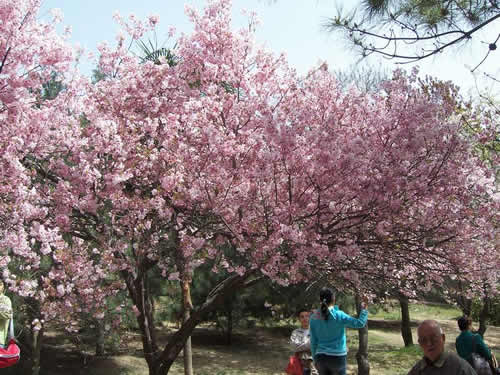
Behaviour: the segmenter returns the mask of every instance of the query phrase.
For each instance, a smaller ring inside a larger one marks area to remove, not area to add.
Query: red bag
[[[11,338],[6,348],[0,347],[0,368],[3,368],[11,366],[15,364],[19,361],[20,357],[20,349],[16,343],[15,339]]]
[[[19,361],[20,357],[20,349],[15,340],[14,335],[13,321],[11,318],[9,325],[9,340],[8,344],[5,348],[0,345],[0,368],[10,367],[10,366],[14,365]]]
[[[300,358],[296,355],[289,357],[289,362],[287,367],[285,370],[286,373],[290,375],[303,375],[303,370]]]

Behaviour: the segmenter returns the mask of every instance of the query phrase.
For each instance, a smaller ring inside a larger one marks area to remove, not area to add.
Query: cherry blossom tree
[[[266,79],[274,77],[286,84],[289,78],[280,66],[284,61],[261,51],[253,52],[248,31],[234,36],[227,27],[230,7],[227,2],[213,2],[206,8],[204,16],[190,11],[197,28],[193,36],[181,38],[176,53],[183,62],[173,66],[143,62],[130,56],[120,38],[117,50],[101,45],[101,63],[99,69],[107,78],[90,87],[84,104],[86,123],[84,127],[74,124],[74,132],[81,131],[80,141],[69,145],[66,161],[50,165],[51,173],[58,178],[52,194],[61,231],[85,241],[95,243],[96,251],[111,272],[119,273],[125,281],[136,311],[150,373],[163,373],[167,371],[194,327],[202,318],[204,311],[223,300],[224,294],[235,291],[235,287],[248,282],[260,265],[272,269],[273,265],[268,256],[281,242],[277,236],[269,238],[270,228],[253,228],[252,217],[243,212],[244,208],[231,208],[249,189],[240,173],[244,172],[260,148],[265,149],[264,135],[269,125],[264,118],[272,118],[273,107],[287,92],[277,80],[268,86]],[[209,295],[205,304],[198,308],[169,342],[162,352],[158,347],[147,283],[152,272],[161,272],[170,278],[189,279],[192,272],[204,259],[213,260],[215,269],[224,268],[234,273]],[[230,264],[220,249],[224,243],[240,254],[238,264]],[[132,18],[126,26],[134,39],[140,37],[145,26]],[[247,264],[259,247],[270,241],[272,245],[262,246],[261,255]],[[252,166],[253,173],[260,173],[257,166]],[[233,66],[225,71],[217,66]],[[149,24],[154,25],[157,19],[151,18]]]
[[[462,125],[455,113],[456,89],[438,82],[418,82],[415,73],[410,76],[400,75],[385,84],[385,90],[376,96],[353,92],[349,95],[341,96],[332,89],[322,91],[318,97],[329,103],[338,103],[336,109],[328,112],[311,104],[299,110],[304,122],[323,124],[323,136],[319,140],[308,139],[307,144],[316,149],[329,150],[322,154],[323,160],[314,164],[323,168],[313,177],[314,166],[298,168],[308,172],[308,177],[315,182],[316,194],[308,200],[315,203],[310,217],[315,219],[322,240],[331,252],[316,262],[324,272],[329,272],[338,283],[376,292],[382,284],[389,290],[397,290],[410,297],[439,283],[458,269],[467,274],[468,279],[478,279],[481,273],[489,275],[493,290],[498,282],[498,250],[495,246],[495,225],[498,221],[498,194],[495,198],[494,180],[486,165],[473,154],[472,146],[461,134]],[[332,81],[325,72],[319,72],[310,90],[320,90],[319,85]],[[341,179],[332,178],[339,174]]]
[[[15,1],[0,1],[0,153],[1,157],[0,168],[0,262],[2,266],[2,277],[7,283],[11,292],[22,298],[23,303],[15,308],[17,318],[22,310],[27,314],[33,374],[38,374],[40,367],[40,350],[42,342],[44,323],[52,320],[63,321],[69,314],[85,306],[91,310],[102,304],[103,293],[92,291],[102,272],[90,263],[82,261],[80,246],[75,241],[68,243],[62,236],[52,206],[51,194],[55,176],[50,174],[49,165],[54,158],[60,163],[64,158],[70,144],[74,143],[74,135],[68,122],[73,120],[78,112],[77,97],[74,90],[78,85],[72,67],[74,54],[67,42],[68,33],[62,36],[56,34],[56,25],[61,19],[60,12],[53,11],[51,21],[39,21],[40,0]],[[75,304],[76,291],[84,293],[90,286],[92,293],[84,303]]]
[[[29,191],[30,171],[24,167],[23,160],[30,155],[42,155],[47,151],[44,147],[51,132],[50,128],[44,125],[53,120],[55,115],[47,106],[37,107],[42,84],[50,79],[51,71],[65,71],[72,59],[71,52],[65,47],[62,38],[56,35],[52,24],[43,24],[36,21],[39,1],[21,1],[15,3],[4,1],[0,3],[1,26],[0,53],[0,107],[1,134],[0,153],[2,157],[1,167],[0,210],[1,225],[0,241],[2,249],[13,248],[20,252],[28,251],[27,234],[23,224],[25,219],[36,215],[33,202],[36,201],[36,192]],[[10,258],[3,252],[1,261],[4,271]],[[57,22],[58,15],[54,14]]]
[[[78,205],[79,221],[69,217],[72,226],[83,225],[81,233],[96,230],[92,236],[103,253],[111,251],[110,270],[119,271],[127,285],[143,335],[145,357],[152,374],[166,372],[204,311],[259,273],[283,283],[305,280],[318,264],[326,264],[347,280],[358,283],[364,273],[391,274],[397,285],[429,285],[448,272],[448,264],[463,260],[456,252],[472,252],[470,241],[487,233],[491,226],[481,219],[494,212],[491,200],[480,200],[485,186],[471,179],[471,171],[481,170],[481,162],[469,156],[468,144],[459,137],[460,126],[453,118],[453,87],[435,85],[425,90],[416,86],[416,75],[395,77],[382,94],[344,93],[323,66],[300,79],[283,59],[253,47],[248,29],[236,34],[229,29],[229,3],[225,1],[210,2],[202,15],[188,10],[196,29],[191,36],[181,36],[175,53],[179,62],[175,65],[142,62],[129,55],[122,37],[116,49],[102,45],[100,69],[108,78],[89,88],[86,116],[90,122],[82,132],[86,149],[65,176],[73,182],[60,185],[61,194],[71,196],[72,209]],[[207,302],[196,309],[162,351],[158,347],[148,295],[148,274],[157,271],[172,279],[187,280],[201,262],[213,262],[214,272],[221,267],[234,274],[208,295]],[[154,27],[157,20],[150,17],[148,26],[132,18],[123,24],[133,38],[140,38],[148,27]],[[224,243],[239,256],[228,258],[221,249]],[[480,215],[474,216],[468,206],[474,196]],[[495,258],[490,257],[487,267],[493,267]]]
[[[345,92],[324,65],[311,70],[305,77],[299,77],[282,56],[275,56],[252,42],[255,18],[250,14],[249,27],[234,33],[230,27],[231,1],[211,0],[202,12],[186,8],[195,30],[189,35],[181,35],[175,49],[176,65],[160,57],[152,61],[135,57],[126,46],[157,26],[159,18],[152,16],[145,23],[132,16],[127,20],[115,16],[124,29],[115,46],[100,44],[99,72],[105,78],[93,84],[79,80],[65,82],[66,91],[49,102],[33,101],[23,114],[34,131],[23,131],[22,145],[35,138],[39,148],[16,148],[20,177],[2,172],[12,188],[2,194],[2,217],[11,220],[7,198],[31,207],[28,212],[10,224],[18,226],[18,244],[4,233],[4,246],[20,253],[26,267],[38,267],[43,255],[51,257],[53,265],[37,284],[30,280],[30,293],[49,295],[45,316],[56,314],[70,318],[84,300],[95,315],[108,314],[100,300],[125,284],[141,331],[145,358],[151,375],[165,374],[206,312],[263,276],[285,284],[307,280],[316,272],[328,272],[365,291],[372,287],[369,281],[383,276],[408,293],[443,279],[455,266],[472,280],[487,273],[493,286],[498,280],[498,251],[491,236],[498,219],[498,199],[491,190],[491,179],[481,160],[472,156],[470,143],[461,136],[459,120],[454,115],[454,87],[439,84],[419,85],[415,75],[397,74],[380,93]],[[160,275],[188,286],[193,274],[203,262],[229,274],[190,315],[162,349],[159,345],[151,301],[150,278]],[[24,95],[35,95],[36,90],[23,90]],[[470,254],[481,256],[470,263]]]

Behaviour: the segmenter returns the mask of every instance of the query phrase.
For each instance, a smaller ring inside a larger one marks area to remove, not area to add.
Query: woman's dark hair
[[[329,288],[323,287],[320,291],[320,299],[321,305],[320,309],[322,315],[325,320],[328,320],[329,316],[329,313],[328,306],[332,303],[334,298],[334,294],[333,290]]]
[[[467,330],[469,326],[472,322],[471,318],[467,316],[463,316],[458,319],[458,326],[461,332],[462,331]]]

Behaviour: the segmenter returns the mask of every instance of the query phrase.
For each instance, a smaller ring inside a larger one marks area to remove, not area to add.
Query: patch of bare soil
[[[258,328],[237,330],[233,336],[231,344],[227,344],[224,336],[214,328],[206,326],[197,328],[192,336],[193,354],[193,364],[196,375],[264,375],[284,374],[284,369],[291,353],[288,341],[291,328]],[[140,336],[136,333],[131,333],[125,338],[128,343],[127,348],[119,350],[117,354],[101,358],[93,357],[90,351],[84,353],[78,352],[65,335],[57,332],[51,332],[46,339],[46,343],[42,355],[42,375],[148,375],[147,367],[142,355]],[[391,355],[403,346],[398,322],[369,321],[371,373],[375,375],[390,375],[405,374],[415,361],[415,355],[399,355],[395,357]],[[349,366],[348,374],[353,375],[357,373],[355,356],[357,343],[355,330],[348,330],[348,343],[350,350],[348,357]],[[441,320],[440,322],[446,334],[447,349],[454,352],[454,341],[459,332],[455,321]],[[485,336],[486,343],[491,347],[498,357],[500,357],[500,327],[489,327]],[[183,375],[182,357],[178,357],[169,374]],[[29,368],[17,366],[16,371],[8,373],[19,375],[29,374]],[[159,336],[164,342],[173,331],[166,328]],[[413,337],[416,342],[416,328],[419,322],[415,321],[412,325]]]

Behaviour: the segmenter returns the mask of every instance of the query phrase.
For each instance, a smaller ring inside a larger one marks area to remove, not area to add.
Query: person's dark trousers
[[[322,354],[317,354],[315,357],[315,364],[318,371],[320,375],[346,375],[347,365],[347,356],[333,356]]]

